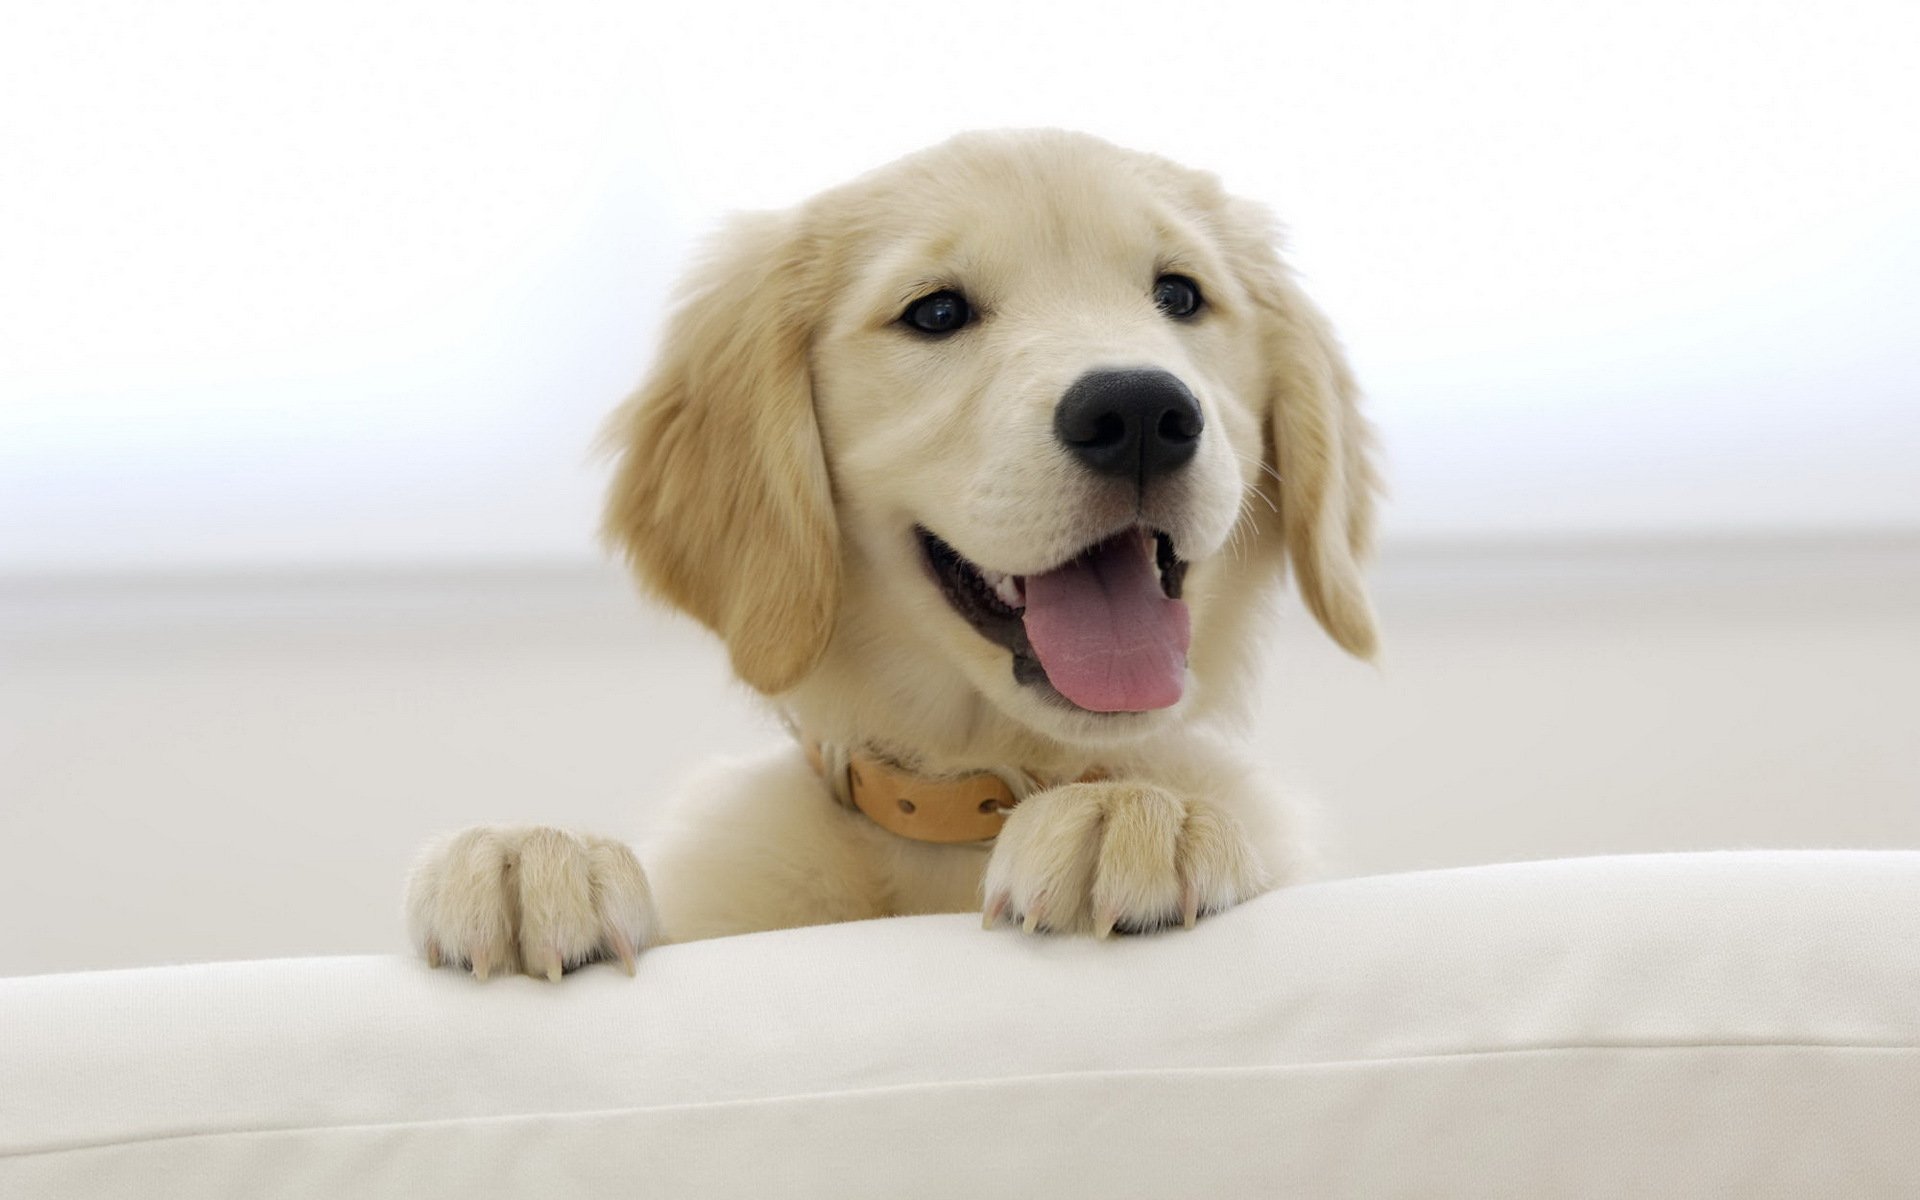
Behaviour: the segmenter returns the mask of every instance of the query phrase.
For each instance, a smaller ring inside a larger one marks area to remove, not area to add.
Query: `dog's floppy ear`
[[[688,280],[652,375],[615,418],[606,436],[619,457],[605,516],[604,535],[624,552],[646,588],[706,624],[725,640],[738,676],[763,693],[778,693],[796,684],[820,660],[832,631],[839,591],[839,543],[829,481],[813,404],[808,358],[813,310],[811,254],[786,215],[759,214],[734,220]]]
[[[1371,549],[1377,476],[1372,460],[1373,433],[1359,409],[1358,390],[1350,368],[1325,316],[1304,294],[1273,250],[1270,232],[1245,251],[1253,300],[1261,312],[1270,385],[1270,427],[1282,534],[1301,595],[1318,622],[1339,645],[1359,658],[1371,658],[1377,647],[1376,625],[1362,570]]]

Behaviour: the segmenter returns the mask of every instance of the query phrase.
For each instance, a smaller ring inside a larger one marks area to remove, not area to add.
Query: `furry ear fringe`
[[[826,465],[814,409],[808,362],[811,313],[805,254],[786,216],[756,216],[737,220],[715,243],[715,252],[698,268],[665,337],[662,357],[649,379],[615,416],[605,437],[618,457],[603,533],[625,555],[646,589],[704,623],[726,641],[736,674],[762,693],[775,694],[796,685],[820,659],[831,635],[839,597],[839,541]]]

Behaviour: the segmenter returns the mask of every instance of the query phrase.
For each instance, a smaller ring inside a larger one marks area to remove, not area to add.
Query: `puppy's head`
[[[1351,378],[1326,325],[1277,261],[1267,220],[1205,176],[1080,135],[972,134],[911,157],[786,213],[737,221],[693,275],[653,376],[615,422],[621,456],[607,523],[648,586],[721,634],[743,679],[767,694],[792,689],[836,654],[905,656],[936,679],[958,673],[1001,712],[1045,733],[1080,738],[1134,734],[1180,708],[1208,637],[1224,638],[1263,563],[1291,559],[1307,605],[1341,646],[1370,655],[1375,633],[1358,566],[1370,536],[1373,478]]]

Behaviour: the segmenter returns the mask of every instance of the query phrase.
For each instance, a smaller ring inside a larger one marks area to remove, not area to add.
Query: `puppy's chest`
[[[978,911],[981,901],[981,880],[993,843],[944,845],[915,842],[876,830],[885,841],[876,840],[873,850],[880,858],[880,868],[889,890],[887,907],[893,915]]]

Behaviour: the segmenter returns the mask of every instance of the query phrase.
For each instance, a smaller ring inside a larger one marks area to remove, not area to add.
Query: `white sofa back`
[[[10,1197],[390,1197],[413,1200],[572,1196],[1257,1197],[1914,1197],[1920,1180],[1920,852],[1683,855],[1549,862],[1359,879],[1281,891],[1185,931],[1104,943],[983,931],[972,917],[907,918],[740,937],[646,952],[636,979],[593,966],[555,985],[515,977],[485,983],[398,957],[289,960],[0,980],[0,1195]]]

